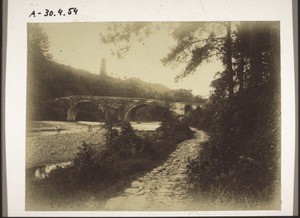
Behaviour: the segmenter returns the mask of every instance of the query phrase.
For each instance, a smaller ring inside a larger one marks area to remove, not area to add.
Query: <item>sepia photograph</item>
[[[177,21],[173,22],[115,22],[27,23],[27,61],[25,189],[25,211],[184,211],[281,210],[281,92],[280,21]]]

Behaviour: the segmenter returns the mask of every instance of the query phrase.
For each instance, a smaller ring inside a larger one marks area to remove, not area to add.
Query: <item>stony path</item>
[[[173,152],[165,163],[143,176],[132,182],[131,187],[127,188],[122,195],[108,200],[105,205],[104,209],[107,210],[163,210],[188,210],[192,204],[193,200],[188,194],[189,185],[187,181],[187,170],[186,166],[188,162],[188,159],[192,159],[196,157],[198,149],[200,149],[201,143],[206,140],[206,135],[201,131],[194,129],[195,133],[195,139],[187,140],[179,144],[177,149]]]

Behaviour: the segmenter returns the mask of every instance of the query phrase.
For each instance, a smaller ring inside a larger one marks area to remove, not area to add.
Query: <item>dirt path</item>
[[[117,197],[109,199],[106,203],[104,207],[105,210],[149,210],[147,211],[156,210],[189,210],[193,200],[188,193],[189,185],[187,181],[187,170],[186,166],[188,162],[188,159],[192,159],[196,157],[197,153],[201,146],[201,142],[204,142],[207,138],[205,134],[201,131],[193,129],[195,132],[195,139],[187,140],[179,144],[177,149],[173,152],[165,163],[143,176],[132,182],[131,187],[127,188],[124,193]],[[87,201],[87,207],[89,204]],[[94,205],[90,201],[91,205]]]

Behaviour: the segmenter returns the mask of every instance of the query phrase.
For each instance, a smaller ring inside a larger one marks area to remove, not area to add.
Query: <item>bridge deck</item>
[[[55,99],[72,99],[76,98],[91,99],[106,99],[123,100],[129,99],[134,100],[155,100],[157,99],[142,98],[128,97],[124,97],[108,96],[97,96],[81,95],[73,95],[75,96],[71,96],[59,97]]]

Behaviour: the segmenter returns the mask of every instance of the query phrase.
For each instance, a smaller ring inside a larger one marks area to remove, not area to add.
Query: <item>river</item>
[[[87,143],[91,144],[98,149],[104,149],[104,145],[103,140],[105,131],[103,127],[104,123],[83,121],[75,122],[51,121],[33,121],[28,124],[26,142],[26,168],[39,167],[44,167],[48,166],[49,169],[53,169],[57,164],[69,163],[66,166],[73,160],[78,150],[78,148],[84,140]],[[131,122],[132,127],[136,130],[153,131],[160,125],[160,122]]]

